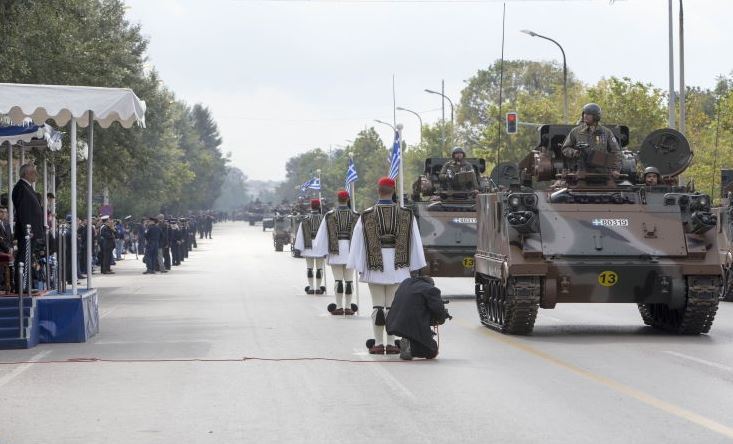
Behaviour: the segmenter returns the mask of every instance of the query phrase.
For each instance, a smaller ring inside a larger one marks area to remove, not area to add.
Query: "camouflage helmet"
[[[650,167],[646,167],[643,173],[643,177],[646,177],[647,174],[655,174],[659,177],[661,177],[661,173],[660,172],[657,168],[653,166],[648,166]]]
[[[601,109],[599,105],[595,103],[589,103],[583,106],[582,113],[583,115],[588,114],[593,116],[595,121],[598,122],[601,120],[602,113]]]
[[[464,156],[465,158],[465,154],[466,154],[462,147],[458,146],[457,146],[453,148],[451,152],[451,157],[452,157],[457,153],[462,153]]]

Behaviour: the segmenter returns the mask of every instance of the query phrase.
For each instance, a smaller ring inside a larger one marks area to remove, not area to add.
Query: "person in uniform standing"
[[[170,245],[170,249],[172,257],[172,265],[176,266],[180,265],[180,245],[181,241],[180,234],[180,230],[176,219],[169,219],[170,234],[169,239]]]
[[[101,274],[114,274],[111,270],[112,255],[115,244],[115,234],[112,222],[107,214],[99,219],[103,222],[100,228],[101,252]]]
[[[157,222],[158,222],[156,218],[151,218],[146,222],[145,241],[145,255],[146,271],[142,274],[155,274],[155,268],[158,261],[158,250],[161,238],[161,232]]]
[[[306,259],[308,284],[305,288],[306,294],[324,294],[325,288],[322,284],[324,261],[324,254],[320,254],[314,251],[314,241],[323,218],[321,211],[321,203],[319,199],[312,199],[310,203],[311,212],[305,216],[299,225],[296,235],[295,248],[300,251],[302,256]]]
[[[570,131],[562,146],[562,154],[566,159],[578,159],[578,170],[591,173],[611,175],[615,180],[620,176],[621,162],[621,150],[617,140],[610,129],[600,125],[602,115],[600,106],[594,103],[589,103],[582,108],[582,122]]]
[[[330,265],[335,282],[335,305],[329,305],[329,310],[332,315],[354,315],[351,303],[353,287],[353,270],[346,267],[349,253],[352,234],[359,215],[347,205],[350,197],[348,191],[342,190],[337,193],[338,207],[326,213],[316,235],[313,248],[318,256],[327,256],[327,263]]]
[[[378,191],[379,199],[376,205],[364,211],[355,225],[347,267],[358,271],[361,281],[368,283],[373,305],[372,319],[374,338],[374,343],[369,348],[369,354],[399,354],[399,348],[394,345],[394,336],[387,335],[385,348],[385,319],[400,283],[411,277],[411,272],[419,270],[427,265],[425,258],[417,222],[411,210],[396,205],[391,199],[395,190],[395,180],[383,176],[378,182]]]
[[[475,172],[473,165],[469,162],[465,160],[465,151],[460,147],[454,147],[451,154],[451,160],[444,164],[439,175],[440,181],[449,189],[453,187],[453,180],[458,173],[464,173]],[[478,189],[479,185],[477,179],[474,175],[473,186],[474,189]]]

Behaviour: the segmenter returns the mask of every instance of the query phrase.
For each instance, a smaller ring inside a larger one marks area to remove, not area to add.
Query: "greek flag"
[[[358,176],[353,159],[349,158],[347,171],[345,181],[345,189],[349,189],[350,184],[354,183],[358,178]]]
[[[304,192],[309,189],[318,190],[320,190],[320,179],[318,178],[311,178],[301,185],[300,188],[301,192]]]
[[[395,179],[399,174],[399,170],[401,159],[401,151],[400,147],[401,143],[399,132],[395,131],[395,136],[391,154],[390,159],[390,168],[388,176],[392,179]]]
[[[317,191],[321,190],[321,185],[320,178],[313,178],[311,183],[308,188],[312,190],[317,190]]]

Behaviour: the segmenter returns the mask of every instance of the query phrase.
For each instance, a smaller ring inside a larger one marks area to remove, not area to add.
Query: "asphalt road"
[[[325,311],[331,296],[306,296],[304,262],[273,250],[270,232],[241,223],[216,224],[213,239],[201,241],[189,260],[166,275],[143,276],[144,265],[130,256],[116,267],[117,274],[96,278],[101,292],[101,333],[86,344],[42,345],[28,351],[0,351],[0,362],[31,361],[35,364],[0,365],[0,443],[85,443],[384,442],[540,442],[544,443],[733,442],[733,304],[723,302],[710,335],[678,338],[644,327],[634,305],[562,305],[552,311],[541,311],[532,337],[506,337],[480,326],[472,299],[454,299],[448,307],[455,318],[440,330],[440,354],[437,360],[404,362],[393,356],[368,356],[363,343],[371,334],[369,312],[355,318],[334,318]],[[474,286],[469,278],[437,280],[445,295],[470,296]],[[46,363],[73,358],[101,358],[115,362]],[[366,286],[361,286],[361,307],[370,307]],[[329,358],[348,361],[296,360],[292,358]],[[241,361],[242,357],[269,359]]]

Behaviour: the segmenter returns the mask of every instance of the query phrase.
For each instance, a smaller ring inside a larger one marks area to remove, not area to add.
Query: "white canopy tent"
[[[89,140],[87,198],[87,288],[92,288],[92,225],[93,167],[93,124],[95,120],[101,127],[106,128],[116,121],[126,128],[130,128],[136,122],[143,127],[145,126],[145,102],[139,99],[130,88],[111,88],[53,85],[41,85],[0,83],[0,114],[7,114],[13,122],[19,122],[29,117],[37,124],[41,125],[48,119],[54,120],[58,126],[70,125],[71,151],[71,233],[77,233],[76,153],[77,141],[77,126],[88,127]],[[78,294],[76,281],[77,273],[77,260],[71,260],[72,294]],[[71,258],[77,258],[77,242],[71,242]]]

